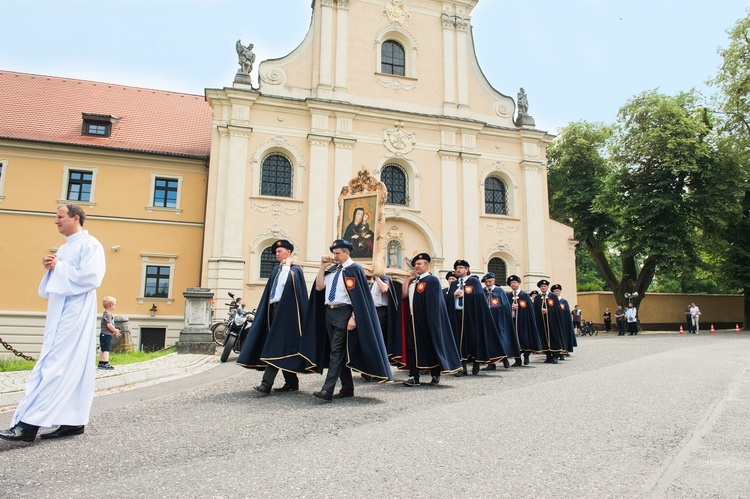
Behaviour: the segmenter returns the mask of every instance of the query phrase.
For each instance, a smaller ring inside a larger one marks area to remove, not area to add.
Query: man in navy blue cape
[[[392,381],[391,369],[373,299],[362,267],[350,258],[352,246],[347,240],[337,239],[330,247],[335,265],[327,269],[332,260],[327,257],[322,258],[314,289],[310,296],[310,304],[300,354],[306,361],[306,370],[321,373],[327,364],[328,372],[321,391],[313,393],[315,397],[328,402],[335,398],[353,397],[354,391],[351,370],[356,371],[380,382]],[[338,379],[341,379],[341,391],[334,396],[334,390]]]
[[[402,346],[402,330],[400,310],[401,296],[401,284],[396,282],[390,276],[385,275],[381,276],[375,276],[371,285],[372,295],[376,305],[376,310],[383,335],[387,353],[392,364],[399,365],[403,365],[400,361],[403,355]]]
[[[280,369],[283,373],[285,384],[276,391],[297,391],[299,386],[297,373],[305,373],[305,364],[298,354],[302,332],[302,319],[307,315],[307,290],[302,269],[298,266],[292,264],[291,253],[295,247],[287,240],[277,240],[272,246],[277,260],[280,264],[273,269],[269,277],[258,307],[256,315],[237,361],[239,365],[248,368],[265,370],[261,384],[253,389],[265,395],[270,394],[276,375]]]
[[[506,295],[511,304],[513,326],[523,357],[523,365],[528,365],[530,354],[538,352],[542,350],[542,346],[540,340],[531,296],[524,291],[520,289],[521,279],[518,275],[512,275],[507,278],[507,285],[511,287],[511,291]],[[519,358],[513,366],[520,365]]]
[[[545,363],[558,364],[557,356],[565,353],[565,340],[563,335],[566,333],[564,319],[558,298],[553,293],[549,292],[549,280],[543,279],[537,282],[539,289],[539,293],[534,301],[534,307],[537,325],[540,341],[542,345],[540,352],[546,355]]]
[[[461,368],[460,355],[455,342],[446,309],[439,278],[429,273],[430,256],[425,253],[419,253],[412,260],[412,266],[416,274],[407,276],[402,287],[404,327],[404,336],[407,355],[406,361],[410,377],[402,383],[407,386],[419,386],[420,370],[428,370],[432,376],[431,385],[439,385],[441,374],[459,372]]]
[[[462,375],[468,375],[467,363],[473,362],[472,375],[479,374],[480,365],[498,362],[507,356],[502,345],[497,327],[488,306],[487,298],[483,292],[480,280],[476,277],[470,275],[470,267],[467,261],[459,259],[454,264],[454,271],[458,280],[451,283],[449,290],[445,297],[446,308],[461,357],[463,369]]]
[[[513,327],[511,306],[503,289],[495,285],[495,273],[489,272],[481,279],[484,286],[483,291],[486,295],[491,314],[496,324],[502,345],[507,357],[502,360],[505,368],[510,368],[508,357],[516,358],[517,362],[516,365],[520,365],[520,347]],[[496,370],[496,364],[490,364],[484,369],[489,370]]]
[[[572,319],[572,310],[567,300],[561,296],[562,286],[559,284],[555,284],[550,287],[553,294],[559,298],[561,310],[568,320],[564,322],[566,326],[566,332],[564,335],[566,353],[568,354],[573,351],[577,345],[577,341]],[[565,353],[558,356],[559,360],[565,360]]]

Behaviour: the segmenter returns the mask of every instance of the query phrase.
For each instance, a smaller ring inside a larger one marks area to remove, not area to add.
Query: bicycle
[[[587,336],[585,335],[594,336],[598,336],[598,329],[596,325],[591,321],[587,321],[581,326],[580,331],[580,336]]]

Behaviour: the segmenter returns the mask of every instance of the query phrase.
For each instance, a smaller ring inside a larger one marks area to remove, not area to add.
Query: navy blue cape
[[[558,297],[563,312],[567,317],[566,326],[567,333],[564,338],[565,340],[565,347],[568,352],[572,352],[575,347],[577,346],[577,342],[575,333],[575,329],[573,325],[572,314],[572,309],[571,309],[568,301],[564,298]]]
[[[356,329],[347,332],[346,351],[346,366],[354,371],[368,375],[380,382],[392,381],[392,375],[389,361],[369,285],[361,266],[355,263],[342,270],[342,277],[355,315]],[[300,347],[300,356],[305,359],[305,369],[309,372],[322,373],[324,368],[328,367],[330,356],[330,346],[325,325],[325,290],[318,291],[313,287],[311,292],[307,317],[304,325],[305,329]]]
[[[512,320],[514,329],[518,340],[521,352],[526,353],[535,353],[542,350],[542,346],[540,340],[533,306],[533,302],[530,296],[525,291],[519,291],[517,303],[518,307],[516,317]],[[513,292],[507,293],[508,299],[512,306]]]
[[[303,331],[302,322],[307,313],[307,289],[302,269],[298,266],[292,265],[272,323],[269,328],[270,294],[273,283],[282,266],[278,265],[271,271],[253,322],[236,363],[246,368],[263,369],[270,365],[282,370],[299,373],[305,373],[305,365],[298,354]]]
[[[404,300],[402,309],[405,321],[410,322],[410,327],[405,328],[404,334],[412,334],[414,342],[416,367],[422,370],[428,370],[439,366],[442,373],[453,373],[462,370],[460,355],[455,342],[443,296],[440,281],[436,276],[430,274],[421,278],[415,286],[413,301],[413,310],[409,310],[408,298]]]
[[[539,336],[542,346],[541,352],[548,353],[565,353],[565,345],[564,334],[566,334],[564,319],[558,298],[552,293],[548,293],[546,300],[539,294],[534,301],[534,308]],[[547,314],[542,313],[543,308],[547,310]]]
[[[480,281],[476,276],[469,276],[464,279],[463,329],[459,330],[456,316],[454,292],[458,289],[459,281],[457,280],[451,283],[447,294],[443,295],[447,312],[457,345],[461,354],[462,362],[473,361],[481,363],[493,363],[507,357],[495,322],[489,309],[487,299]]]
[[[504,351],[508,357],[520,357],[520,347],[517,336],[514,329],[511,306],[505,293],[500,287],[495,286],[487,298],[491,314],[495,321]],[[487,294],[486,287],[482,289]]]

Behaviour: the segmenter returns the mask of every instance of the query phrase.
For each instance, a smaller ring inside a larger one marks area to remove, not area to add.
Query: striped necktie
[[[336,272],[333,277],[328,297],[329,304],[333,302],[335,298],[337,285],[339,278],[340,273],[343,267],[342,265],[337,265]]]

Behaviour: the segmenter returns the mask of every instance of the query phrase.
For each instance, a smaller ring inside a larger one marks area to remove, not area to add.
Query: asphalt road
[[[323,379],[314,375],[301,377],[301,392],[260,397],[250,388],[260,382],[260,373],[229,364],[180,380],[95,398],[91,421],[83,436],[25,444],[0,443],[0,490],[3,497],[591,497],[750,497],[750,335],[652,335],[582,338],[574,355],[558,365],[543,365],[541,357],[532,357],[531,366],[464,378],[444,377],[441,386],[404,387],[405,373],[396,373],[397,384],[377,385],[356,379],[356,397],[324,404],[311,396]],[[0,425],[7,426],[11,414],[0,414]]]

